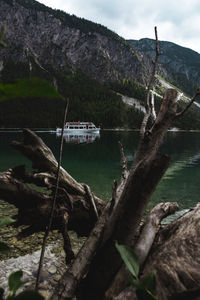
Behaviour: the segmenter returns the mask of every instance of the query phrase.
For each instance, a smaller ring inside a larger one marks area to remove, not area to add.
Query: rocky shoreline
[[[48,299],[53,291],[59,280],[65,271],[67,267],[65,263],[65,253],[60,243],[56,243],[46,246],[44,261],[39,288],[39,292],[44,296],[46,300]],[[26,285],[18,291],[22,291],[24,289],[34,289],[35,285],[38,267],[38,264],[40,257],[41,250],[37,250],[31,254],[28,254],[14,258],[10,258],[5,260],[0,261],[0,287],[4,289],[6,297],[8,294],[8,276],[13,272],[19,270],[23,270],[23,276],[22,280],[28,281]],[[79,238],[74,237],[74,233],[71,233],[72,239],[72,246],[75,254],[76,254],[84,242],[85,238],[77,239]]]
[[[27,283],[21,290],[28,288],[29,289],[34,289],[37,272],[40,255],[40,251],[38,250],[31,254],[27,254],[27,255],[16,258],[11,258],[0,262],[0,287],[4,289],[6,297],[8,294],[8,276],[13,272],[19,270],[23,270],[23,276],[22,281],[28,281]],[[53,246],[48,246],[45,252],[44,264],[41,276],[40,284],[40,288],[39,290],[42,295],[47,299],[48,299],[56,285],[58,281],[66,269],[65,260],[65,255],[64,251],[60,251],[59,255],[52,252]]]

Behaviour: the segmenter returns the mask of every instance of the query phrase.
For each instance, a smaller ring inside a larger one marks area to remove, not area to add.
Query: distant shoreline
[[[50,132],[56,132],[56,129],[54,128],[0,128],[0,132],[10,132],[8,131],[17,132],[23,132],[23,130],[28,129],[29,129],[35,132],[47,131]],[[100,130],[103,131],[132,131],[136,132],[140,130],[139,129],[121,128],[104,128]],[[179,129],[173,130],[173,128],[172,128],[167,131],[169,132],[200,132],[200,129],[193,129],[189,130]]]

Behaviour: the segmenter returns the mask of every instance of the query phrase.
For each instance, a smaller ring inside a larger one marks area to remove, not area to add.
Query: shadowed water
[[[115,179],[119,180],[121,172],[121,160],[118,142],[122,143],[129,167],[130,167],[136,150],[139,138],[138,132],[114,131],[102,131],[99,138],[95,138],[92,142],[88,143],[84,142],[75,143],[73,138],[73,143],[66,143],[70,140],[66,138],[64,144],[62,165],[76,180],[89,184],[96,195],[106,200],[110,198],[113,180]],[[168,132],[160,149],[161,152],[170,155],[172,159],[171,165],[152,196],[150,207],[161,201],[177,201],[182,209],[195,205],[199,200],[200,190],[199,186],[200,182],[200,132]],[[9,146],[12,140],[18,140],[22,138],[22,133],[18,132],[0,132],[0,172],[20,164],[26,164],[30,167],[28,160]],[[58,157],[59,141],[59,137],[54,133],[38,132],[38,134],[52,150],[55,156]]]

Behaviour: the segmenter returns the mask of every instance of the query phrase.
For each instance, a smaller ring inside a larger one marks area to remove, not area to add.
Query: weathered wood
[[[160,227],[160,223],[162,219],[174,213],[178,208],[178,203],[173,203],[167,202],[165,203],[161,203],[157,205],[151,210],[146,219],[138,238],[135,246],[134,251],[138,257],[141,268],[149,253],[153,243],[156,235]],[[124,293],[127,294],[127,291],[123,292],[128,284],[128,279],[131,275],[127,268],[123,265],[118,272],[113,280],[113,281],[106,293],[104,299],[114,299],[118,299],[117,295],[122,292],[120,297],[124,296],[125,297]],[[130,294],[130,288],[128,292]]]
[[[107,226],[110,215],[110,207],[113,201],[110,201],[107,205],[87,240],[68,270],[63,276],[58,287],[55,291],[51,299],[64,299],[71,298],[76,292],[78,284],[88,271],[89,266],[90,273],[93,268],[97,268],[100,270],[105,268],[105,272],[101,273],[101,278],[96,279],[89,287],[84,280],[83,284],[85,291],[81,290],[81,296],[84,299],[102,299],[102,293],[98,284],[102,285],[102,278],[105,279],[112,270],[113,275],[117,270],[112,266],[112,260],[118,261],[114,267],[119,267],[121,264],[121,260],[114,246],[114,241],[118,239],[117,234],[119,232],[119,228],[116,229],[116,235],[114,239],[115,240],[109,240],[105,243],[105,234],[107,237],[107,233],[105,230],[105,226]],[[137,202],[141,198],[139,190],[144,190],[144,183],[151,185],[151,188],[156,185],[162,173],[169,165],[169,158],[165,156],[164,162],[160,163],[163,157],[158,156],[152,163],[153,165],[150,174],[146,169],[146,165],[141,163],[141,167],[137,169],[135,176],[135,186],[133,182],[135,193],[138,197]],[[106,246],[106,252],[108,243],[110,245],[109,252],[102,257],[107,261],[101,260],[101,255],[98,260],[96,253],[102,247],[103,241]],[[136,179],[139,174],[143,174],[141,182],[138,184]],[[152,182],[152,174],[156,175],[154,171],[157,171],[157,176],[154,176],[154,180]],[[95,266],[91,263],[95,254]],[[121,226],[125,226],[125,224],[120,222]],[[93,285],[93,289],[89,288]],[[90,278],[90,284],[92,278]],[[95,293],[97,289],[98,293]]]
[[[114,245],[114,241],[117,240],[121,243],[134,246],[136,233],[139,227],[140,221],[151,195],[159,181],[168,167],[170,162],[169,157],[156,154],[158,148],[165,134],[176,114],[177,102],[178,93],[174,90],[170,89],[165,94],[161,108],[157,118],[151,129],[146,133],[141,141],[136,158],[127,179],[123,180],[121,186],[115,194],[114,207],[111,200],[108,204],[102,215],[99,219],[89,238],[73,263],[70,270],[63,276],[58,287],[53,296],[58,298],[51,299],[63,299],[72,297],[76,293],[77,287],[82,277],[87,273],[86,277],[82,281],[79,293],[82,299],[101,299],[122,263]],[[112,211],[107,218],[107,208],[109,212],[112,206]],[[71,280],[70,285],[67,279],[70,275]],[[90,263],[89,273],[88,271],[88,260]],[[71,272],[74,266],[75,271]],[[93,289],[89,289],[92,285]]]
[[[56,174],[58,164],[52,152],[36,134],[29,130],[24,130],[24,138],[22,142],[13,141],[12,146],[31,160],[33,167],[37,170],[32,173],[26,171],[24,166],[19,166],[4,172],[0,173],[0,197],[10,203],[14,204],[18,209],[17,221],[16,225],[26,224],[31,226],[20,234],[22,236],[30,234],[39,230],[45,230],[50,214],[53,198],[52,196],[56,185]],[[74,230],[80,235],[88,235],[96,221],[96,216],[94,218],[94,206],[96,210],[96,215],[102,213],[105,203],[94,195],[91,202],[88,197],[88,193],[84,185],[77,182],[61,167],[60,180],[52,225],[52,229],[56,228],[60,230],[63,236],[67,262],[69,262],[73,257],[70,241],[67,232],[67,228]],[[48,192],[39,192],[29,187],[26,183],[32,183],[38,186],[47,188]],[[92,194],[91,190],[90,195]]]
[[[23,136],[24,138],[22,142],[14,141],[12,142],[11,146],[20,152],[30,160],[32,161],[32,165],[33,169],[37,169],[39,174],[44,172],[55,175],[57,170],[58,163],[54,156],[52,152],[45,144],[42,139],[29,129],[25,129],[23,132]],[[85,193],[83,186],[75,180],[62,168],[60,170],[60,186],[67,186],[69,191],[77,194],[84,195]]]
[[[143,265],[144,261],[145,261],[154,241],[156,235],[160,227],[160,222],[161,222],[163,218],[167,217],[169,215],[173,214],[177,211],[179,207],[177,203],[165,202],[166,203],[161,203],[155,206],[148,215],[141,233],[137,242],[134,249],[135,252],[138,257],[141,266]]]
[[[165,156],[159,156],[157,153],[158,148],[167,130],[170,126],[176,114],[178,93],[172,89],[166,91],[159,113],[156,120],[151,129],[146,133],[141,141],[134,161],[124,188],[117,205],[107,224],[106,229],[109,233],[107,236],[107,242],[100,248],[99,248],[91,266],[89,272],[84,280],[84,287],[81,291],[83,298],[92,299],[95,295],[89,290],[89,286],[92,286],[99,298],[95,299],[100,299],[107,289],[116,273],[119,269],[121,265],[121,261],[118,254],[115,249],[113,241],[118,240],[119,243],[133,246],[135,243],[135,236],[139,226],[140,221],[151,195],[159,181],[168,167],[170,162],[169,158]]]
[[[163,300],[172,299],[197,299],[200,295],[200,258],[199,254],[200,242],[200,233],[199,229],[200,225],[200,203],[195,208],[170,225],[168,230],[164,230],[164,235],[161,231],[156,244],[152,250],[152,254],[145,265],[144,274],[154,269],[157,271],[156,278],[158,298]]]
[[[113,300],[138,300],[138,297],[136,296],[135,289],[132,287],[128,287],[124,289],[119,295],[115,296],[113,294],[113,297],[108,299]]]
[[[16,169],[10,169],[6,172],[0,172],[0,198],[5,200],[10,203],[15,205],[18,209],[18,213],[17,220],[19,224],[25,224],[37,227],[43,230],[48,219],[52,200],[51,194],[47,194],[44,192],[37,191],[28,186],[26,183],[35,183],[39,181],[39,185],[42,186],[42,183],[45,179],[45,175],[40,174],[40,179],[37,178],[28,173],[27,178],[21,174],[20,176],[16,175]],[[53,228],[58,227],[57,220],[57,216],[59,216],[66,211],[69,215],[69,227],[74,229],[80,235],[88,234],[93,226],[95,221],[90,219],[91,211],[90,204],[83,196],[68,193],[64,188],[60,188],[56,205]],[[98,210],[100,213],[104,205],[103,205],[101,201],[97,203]],[[76,223],[79,221],[81,225],[80,231]]]

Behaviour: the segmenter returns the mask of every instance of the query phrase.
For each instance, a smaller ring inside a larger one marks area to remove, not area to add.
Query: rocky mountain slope
[[[143,83],[145,75],[148,75],[148,64],[145,63],[145,58],[139,54],[124,40],[114,33],[103,26],[92,22],[69,15],[61,11],[51,9],[33,0],[0,0],[0,17],[1,23],[7,26],[5,41],[8,45],[7,49],[0,49],[0,69],[1,73],[8,63],[17,63],[23,70],[33,68],[32,64],[53,71],[65,72],[77,68],[92,78],[100,81],[111,80],[119,80],[125,78],[137,80]]]
[[[188,48],[182,47],[178,45],[171,42],[159,41],[160,54],[159,61],[159,73],[170,82],[184,91],[190,95],[193,94],[197,86],[200,86],[200,54]],[[140,40],[128,40],[135,50],[136,49],[142,53],[151,57],[151,58],[155,57],[155,40],[145,38]]]
[[[58,10],[53,10],[34,0],[0,0],[0,28],[5,24],[6,32],[3,42],[7,44],[7,48],[0,47],[0,128],[19,128],[23,127],[38,128],[54,128],[61,125],[64,103],[61,95],[70,99],[68,121],[79,120],[90,120],[104,128],[139,128],[144,113],[137,107],[143,106],[146,92],[145,86],[152,68],[151,57],[154,53],[155,43],[150,40],[143,46],[138,42],[128,42],[102,25],[82,19]],[[178,67],[182,62],[167,50],[165,56],[161,56],[161,63],[159,67],[160,74],[180,87],[184,86],[185,92],[188,87],[190,88],[198,82],[198,69],[195,64],[196,56],[193,61],[193,67],[187,65],[187,77],[185,81],[185,57],[182,63],[184,67]],[[200,118],[195,109],[188,120],[178,128],[200,128]],[[127,96],[137,100],[138,105],[127,105],[127,101],[122,102]],[[51,89],[53,84],[57,91]],[[196,118],[198,122],[190,122]],[[182,57],[180,52],[178,57]]]

